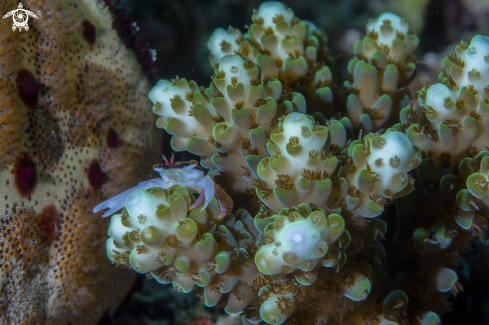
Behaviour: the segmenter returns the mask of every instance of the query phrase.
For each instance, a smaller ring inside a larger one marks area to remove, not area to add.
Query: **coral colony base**
[[[115,264],[131,268],[163,284],[172,284],[180,293],[196,292],[208,307],[222,305],[227,313],[241,313],[245,324],[408,324],[435,325],[449,308],[447,298],[462,289],[455,272],[459,252],[487,226],[489,198],[489,37],[477,35],[469,43],[461,42],[444,61],[439,83],[426,86],[418,92],[418,106],[403,107],[409,98],[407,86],[416,74],[416,60],[412,54],[419,41],[403,19],[391,13],[385,13],[367,24],[366,36],[355,44],[346,79],[341,83],[333,72],[334,58],[326,46],[327,36],[312,23],[295,17],[293,12],[280,2],[264,2],[252,16],[253,22],[245,35],[236,29],[217,29],[209,39],[210,61],[216,70],[209,88],[199,87],[195,82],[182,79],[160,81],[150,92],[154,113],[160,116],[155,124],[173,135],[171,145],[176,152],[186,150],[199,156],[203,167],[210,169],[209,177],[192,169],[191,164],[167,165],[161,181],[133,191],[124,192],[125,205],[120,214],[112,215],[106,247],[109,259]],[[204,177],[221,189],[215,200],[213,190],[202,192],[196,182]],[[97,208],[122,208],[124,201],[117,195]],[[392,239],[385,247],[381,242],[389,230]],[[233,204],[224,192],[232,197],[237,210],[229,211]],[[192,193],[201,191],[197,201]]]

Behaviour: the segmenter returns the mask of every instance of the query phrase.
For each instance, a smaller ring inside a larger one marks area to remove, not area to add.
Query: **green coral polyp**
[[[197,233],[197,225],[192,219],[186,218],[180,222],[179,223],[176,228],[176,231],[177,235],[181,241],[185,244],[190,243],[195,237]]]
[[[160,234],[158,229],[154,226],[150,226],[145,228],[141,231],[140,237],[141,241],[146,245],[151,246],[158,246],[161,244],[162,238],[161,234]]]
[[[386,121],[395,120],[401,106],[407,103],[408,95],[403,93],[402,87],[406,85],[415,74],[416,68],[412,54],[418,44],[417,37],[409,33],[409,25],[400,17],[391,13],[385,13],[368,23],[366,29],[368,34],[361,40],[357,41],[354,45],[353,52],[355,56],[348,64],[348,72],[352,77],[353,82],[345,81],[343,86],[351,92],[347,99],[347,114],[351,121],[353,127],[369,132],[378,130]],[[395,97],[383,92],[388,91],[395,91],[399,91],[400,96]]]
[[[228,268],[231,262],[231,258],[228,252],[220,252],[216,257],[216,264],[215,271],[219,274],[225,272]]]
[[[431,227],[429,231],[423,228],[420,228],[415,231],[413,235],[413,239],[416,250],[421,253],[425,253],[448,248],[452,242],[452,238],[446,235],[450,232],[442,222],[439,222]]]
[[[371,283],[369,279],[365,275],[361,274],[355,274],[351,276],[355,279],[353,279],[353,283],[349,284],[343,286],[341,293],[345,296],[349,298],[354,301],[360,301],[366,299],[370,293],[371,289]]]
[[[467,157],[461,160],[458,167],[460,175],[460,180],[452,175],[446,175],[442,177],[441,184],[444,189],[445,196],[455,201],[457,205],[457,211],[455,215],[455,220],[459,226],[465,229],[471,229],[473,225],[473,221],[476,215],[482,207],[489,205],[488,178],[489,174],[488,170],[489,158],[489,151],[482,151],[472,158]],[[462,187],[458,192],[451,189]]]
[[[457,282],[458,278],[457,274],[452,269],[446,268],[442,268],[437,272],[435,281],[436,285],[435,285],[437,290],[441,292],[449,292],[455,284]]]
[[[294,311],[295,307],[293,302],[293,298],[291,294],[281,295],[271,294],[265,302],[261,304],[260,311],[260,316],[266,323],[275,325],[283,323],[290,315]]]

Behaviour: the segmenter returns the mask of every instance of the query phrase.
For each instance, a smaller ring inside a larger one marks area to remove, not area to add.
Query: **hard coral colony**
[[[209,41],[210,59],[215,71],[209,88],[199,87],[195,82],[182,79],[160,81],[150,92],[154,112],[160,116],[155,124],[173,135],[171,144],[175,151],[188,151],[201,157],[201,166],[210,169],[216,183],[233,197],[237,211],[220,220],[220,207],[215,199],[203,210],[188,210],[196,200],[183,181],[168,188],[156,187],[134,191],[128,197],[122,212],[112,216],[106,252],[113,263],[126,266],[186,293],[194,290],[208,307],[223,305],[227,313],[242,313],[244,323],[291,324],[439,324],[441,315],[449,309],[448,293],[455,295],[461,288],[455,270],[460,250],[487,225],[489,201],[489,37],[476,35],[469,44],[463,42],[444,60],[440,83],[426,86],[418,92],[418,107],[405,107],[410,97],[406,87],[416,74],[416,59],[412,54],[419,42],[403,19],[387,12],[367,24],[365,37],[355,43],[346,78],[341,87],[333,72],[334,56],[328,51],[326,34],[310,22],[301,20],[281,2],[265,2],[252,14],[253,23],[245,35],[236,29],[216,29]],[[381,243],[388,230],[384,217],[389,214],[397,214],[390,246]]]

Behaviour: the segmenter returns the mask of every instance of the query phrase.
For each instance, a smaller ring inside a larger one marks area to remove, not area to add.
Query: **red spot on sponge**
[[[88,180],[93,190],[98,191],[105,180],[106,176],[106,175],[101,169],[99,162],[95,159],[90,162],[90,163],[87,174]]]
[[[40,217],[40,221],[41,237],[45,238],[49,244],[51,244],[56,241],[57,241],[59,233],[61,220],[61,216],[57,208],[53,205],[49,205],[42,210]]]
[[[24,153],[23,158],[18,161],[14,168],[14,178],[16,189],[20,196],[26,198],[30,196],[35,190],[37,183],[37,176],[36,171],[35,164],[32,158],[28,154]]]
[[[83,35],[84,39],[91,45],[93,45],[95,42],[96,38],[96,34],[95,27],[91,22],[87,20],[83,20],[82,23],[83,29],[84,27]]]
[[[108,147],[117,147],[120,143],[118,136],[116,132],[113,128],[109,128],[106,137]]]
[[[16,81],[18,93],[21,99],[26,106],[31,109],[36,109],[38,102],[38,93],[43,84],[36,81],[34,76],[29,70],[22,69],[18,74]]]

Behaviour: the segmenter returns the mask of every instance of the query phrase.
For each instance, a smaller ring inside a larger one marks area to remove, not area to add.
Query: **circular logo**
[[[17,9],[13,16],[13,20],[15,24],[19,27],[26,25],[26,24],[28,20],[28,16],[25,10]]]

